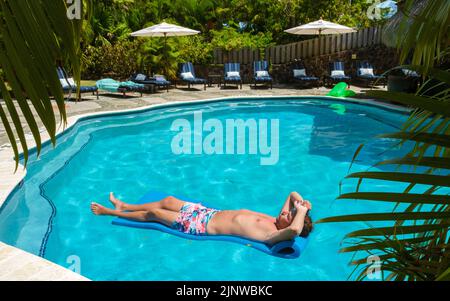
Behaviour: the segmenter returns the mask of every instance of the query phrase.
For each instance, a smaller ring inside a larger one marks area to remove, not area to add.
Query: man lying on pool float
[[[264,214],[248,210],[217,210],[205,207],[200,204],[183,201],[172,196],[167,197],[159,201],[140,205],[128,204],[114,197],[113,193],[110,193],[110,201],[116,209],[109,209],[95,202],[91,203],[91,209],[94,214],[116,216],[142,222],[158,222],[184,233],[199,235],[234,235],[266,243],[271,245],[282,241],[294,239],[297,235],[307,238],[313,227],[309,212],[312,208],[311,203],[303,198],[296,192],[291,192],[287,198],[277,218]]]

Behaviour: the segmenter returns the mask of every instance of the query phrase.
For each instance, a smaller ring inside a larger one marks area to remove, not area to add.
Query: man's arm
[[[277,232],[272,233],[269,237],[265,242],[270,245],[273,245],[279,242],[283,241],[287,241],[293,239],[298,235],[297,232],[289,227],[284,229],[276,231]]]
[[[296,192],[291,192],[287,198],[282,208],[280,213],[284,212],[283,211],[287,212],[291,210],[293,207],[293,203],[294,205],[295,201],[301,201],[304,199]]]
[[[267,238],[266,243],[271,245],[279,242],[293,239],[301,233],[303,229],[305,216],[306,216],[308,209],[304,206],[297,202],[294,206],[297,208],[297,213],[294,218],[290,226],[280,230],[274,232]]]

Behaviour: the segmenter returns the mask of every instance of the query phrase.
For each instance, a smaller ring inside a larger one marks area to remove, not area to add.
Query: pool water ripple
[[[162,191],[204,201],[219,208],[230,209],[245,208],[276,215],[289,192],[295,189],[313,202],[313,218],[317,219],[327,216],[371,211],[380,212],[393,208],[388,205],[357,201],[335,201],[339,191],[339,182],[347,173],[352,156],[359,144],[368,142],[351,170],[362,171],[391,153],[382,153],[391,141],[369,140],[376,135],[397,130],[406,116],[379,108],[334,101],[346,107],[345,115],[337,114],[330,106],[330,101],[322,99],[273,99],[275,100],[232,101],[164,108],[126,115],[98,117],[80,122],[59,139],[56,149],[44,148],[40,159],[31,158],[23,186],[13,193],[0,213],[0,240],[46,258],[65,267],[69,256],[76,255],[81,259],[81,274],[95,280],[346,280],[352,268],[347,265],[351,255],[338,253],[341,241],[345,234],[360,227],[358,223],[317,225],[305,253],[295,261],[272,257],[245,246],[224,242],[186,240],[160,232],[111,226],[111,218],[93,216],[89,208],[90,201],[108,204],[108,193],[113,190],[118,197],[133,202],[150,190]],[[222,121],[231,118],[275,118],[280,120],[280,151],[278,164],[271,166],[261,166],[258,157],[247,155],[174,155],[169,147],[174,134],[170,129],[172,121],[178,118],[192,119],[192,113],[195,109],[203,112],[203,118],[216,118]],[[394,187],[373,184],[373,189],[383,190]],[[343,189],[352,190],[355,183],[344,183]]]

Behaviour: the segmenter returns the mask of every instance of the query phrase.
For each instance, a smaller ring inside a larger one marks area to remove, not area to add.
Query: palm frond
[[[66,113],[63,92],[56,71],[56,61],[70,60],[76,82],[80,81],[80,36],[82,20],[69,20],[67,16],[67,6],[65,0],[0,0],[0,67],[4,72],[0,88],[4,103],[0,103],[0,114],[14,152],[17,165],[19,160],[19,144],[24,156],[25,165],[28,157],[28,147],[23,129],[15,103],[12,99],[13,95],[30,129],[37,147],[38,155],[41,148],[41,139],[37,120],[33,117],[32,110],[36,112],[41,122],[50,136],[52,142],[54,145],[57,125],[55,113],[53,109],[53,102],[57,105],[61,123],[66,124]],[[11,89],[10,93],[6,87],[5,82],[8,82]],[[14,125],[14,129],[9,125],[11,121]],[[19,142],[15,141],[17,136]]]
[[[364,280],[371,270],[371,263],[367,261],[367,256],[377,255],[380,261],[380,269],[385,280],[450,280],[450,241],[449,237],[450,221],[450,196],[448,192],[450,185],[450,129],[449,125],[450,103],[449,91],[450,75],[449,69],[437,68],[433,65],[443,59],[448,61],[449,49],[441,49],[448,46],[448,34],[450,10],[450,2],[445,0],[421,1],[420,9],[413,9],[415,16],[407,16],[403,23],[409,26],[399,26],[397,33],[402,63],[410,54],[410,49],[414,49],[411,66],[398,66],[418,71],[424,76],[425,81],[416,94],[396,93],[381,91],[368,91],[370,96],[400,103],[413,109],[408,119],[399,132],[381,135],[377,138],[396,140],[395,147],[402,147],[406,153],[401,157],[389,158],[377,163],[373,167],[383,166],[383,170],[350,173],[344,180],[357,180],[355,191],[340,193],[338,199],[392,203],[393,212],[354,214],[323,218],[316,223],[343,222],[363,222],[369,226],[346,234],[344,241],[347,245],[339,251],[367,255],[352,259],[351,264],[355,265],[356,280]],[[402,192],[394,191],[372,192],[370,188],[362,192],[365,183],[380,183],[386,183],[403,183],[407,185]],[[361,151],[362,147],[359,147],[353,158],[352,163]],[[407,7],[411,7],[413,0],[407,0]],[[416,188],[424,192],[411,192]],[[404,168],[413,170],[405,173]]]

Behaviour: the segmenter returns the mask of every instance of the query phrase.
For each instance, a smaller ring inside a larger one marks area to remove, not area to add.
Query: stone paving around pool
[[[67,269],[42,258],[19,249],[0,242],[0,281],[82,281],[88,281],[89,279]]]
[[[244,84],[242,90],[230,88],[225,89],[216,87],[208,87],[206,91],[202,89],[189,89],[185,88],[165,90],[161,90],[153,94],[145,94],[141,97],[137,94],[131,94],[124,97],[120,94],[108,94],[100,92],[98,101],[95,96],[85,94],[81,102],[66,101],[66,107],[68,119],[67,126],[73,125],[79,117],[97,112],[115,111],[132,109],[171,102],[201,100],[216,98],[250,96],[325,96],[330,90],[323,87],[311,89],[300,89],[290,86],[274,86],[272,90],[265,88],[254,88]],[[26,252],[0,242],[0,280],[89,280],[80,275],[35,255]],[[25,168],[20,165],[15,173],[15,163],[13,159],[13,152],[6,135],[4,127],[0,124],[0,208],[16,185],[22,181],[26,174]],[[26,137],[29,148],[36,146],[28,128],[25,126]],[[364,98],[364,91],[369,89],[352,86],[351,89],[355,91],[359,97]],[[41,129],[42,141],[47,141],[49,137],[38,118],[36,118]],[[60,125],[58,129],[58,133],[65,129]],[[55,112],[57,109],[54,103]],[[26,120],[21,116],[22,121]]]

